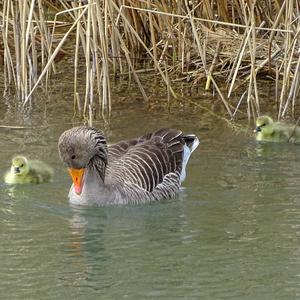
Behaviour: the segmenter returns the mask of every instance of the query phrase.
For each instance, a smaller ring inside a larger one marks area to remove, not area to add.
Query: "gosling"
[[[256,127],[254,131],[256,134],[256,140],[259,141],[273,142],[292,143],[300,143],[300,127],[291,124],[287,124],[282,122],[274,122],[272,118],[268,116],[259,116],[256,121]]]
[[[23,156],[16,156],[12,158],[12,162],[10,170],[7,171],[4,177],[5,183],[10,184],[18,184],[39,183],[48,182],[52,180],[53,174],[53,169],[49,166],[43,162],[38,160],[29,160]]]

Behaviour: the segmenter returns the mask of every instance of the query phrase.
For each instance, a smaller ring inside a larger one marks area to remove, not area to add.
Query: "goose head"
[[[268,116],[261,116],[257,118],[256,123],[256,127],[254,130],[255,133],[260,133],[263,135],[270,135],[273,133],[274,129],[273,123],[274,123],[272,118]]]
[[[28,162],[26,158],[27,157],[21,156],[16,156],[12,158],[11,172],[15,175],[18,176],[23,176],[27,175],[29,171],[29,167]]]
[[[58,147],[60,158],[67,167],[70,175],[73,181],[75,191],[77,194],[81,194],[84,184],[86,173],[89,169],[94,169],[99,175],[102,180],[104,180],[105,169],[107,162],[107,147],[105,139],[101,131],[92,127],[81,126],[72,128],[64,132],[59,138]]]

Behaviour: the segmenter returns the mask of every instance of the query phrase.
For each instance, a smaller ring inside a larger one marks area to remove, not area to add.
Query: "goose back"
[[[190,154],[197,146],[198,139],[193,135],[183,135],[182,131],[174,129],[162,129],[138,138],[120,142],[109,147],[108,154],[108,163],[105,182],[117,188],[121,191],[123,197],[127,198],[129,202],[141,202],[173,197],[179,189],[182,179],[181,174],[184,173],[184,178],[186,164]]]

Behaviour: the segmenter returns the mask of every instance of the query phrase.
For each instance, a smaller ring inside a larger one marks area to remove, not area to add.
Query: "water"
[[[9,166],[9,160],[13,154],[20,153],[46,161],[55,168],[55,177],[53,183],[9,187],[1,182],[0,211],[0,287],[1,299],[215,299],[298,299],[300,295],[300,225],[300,192],[299,145],[257,145],[250,135],[235,133],[222,122],[191,109],[176,108],[169,114],[156,110],[149,113],[141,103],[132,103],[126,112],[122,106],[116,107],[110,124],[99,123],[107,135],[109,143],[136,136],[160,127],[173,126],[197,134],[202,142],[191,158],[184,187],[176,199],[149,205],[93,208],[87,207],[73,207],[68,203],[67,194],[71,180],[58,158],[57,141],[61,132],[72,126],[72,110],[62,94],[62,101],[58,110],[59,97],[54,95],[48,104],[37,106],[21,117],[13,106],[1,106],[0,115],[3,125],[25,125],[27,129],[0,129],[0,170],[2,175]]]

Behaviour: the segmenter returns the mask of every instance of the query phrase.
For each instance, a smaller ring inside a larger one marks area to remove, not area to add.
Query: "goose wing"
[[[139,139],[130,139],[132,140],[127,140],[121,141],[115,144],[111,145],[109,145],[108,150],[109,148],[108,155],[108,159],[111,163],[112,162],[119,159],[128,152],[129,149],[133,147],[138,143]]]
[[[179,180],[182,164],[184,147],[186,143],[183,135],[180,130],[172,129],[162,129],[155,132],[147,134],[139,138],[127,141],[123,141],[109,147],[109,156],[106,176],[106,180],[112,184],[116,184],[120,185],[131,184],[150,192],[161,183],[163,182],[165,176],[172,173],[177,174]]]

